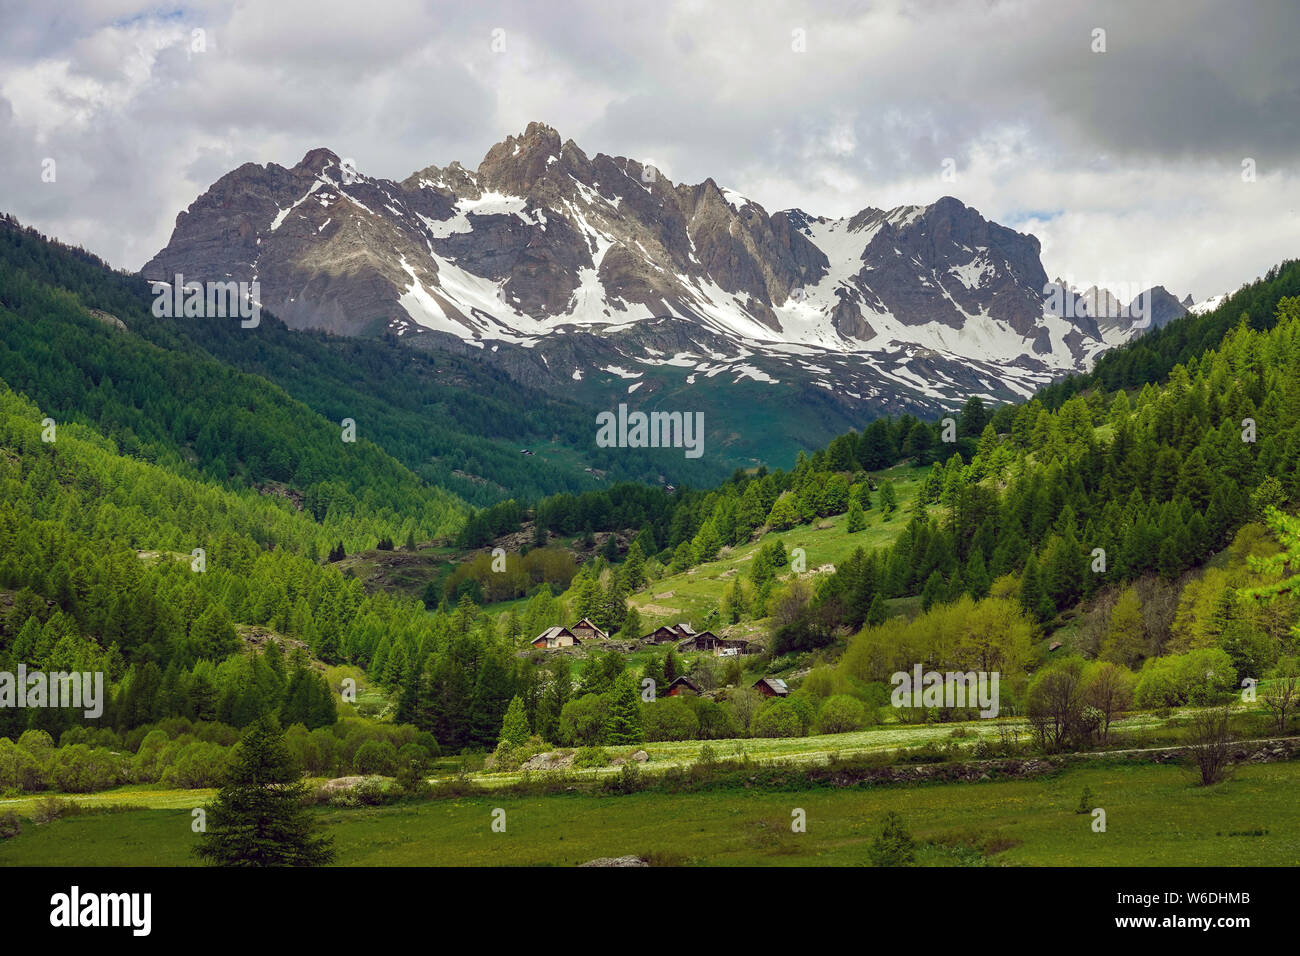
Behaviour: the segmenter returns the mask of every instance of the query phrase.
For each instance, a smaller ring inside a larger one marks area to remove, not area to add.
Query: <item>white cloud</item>
[[[1029,0],[959,3],[721,3],[690,0],[660,4],[484,2],[460,9],[405,1],[261,3],[204,2],[162,15],[142,3],[80,1],[56,19],[38,9],[5,11],[6,35],[0,39],[0,158],[11,173],[0,190],[0,207],[67,241],[83,244],[119,265],[136,268],[166,242],[175,216],[218,176],[243,162],[294,164],[310,148],[326,145],[371,174],[399,179],[431,163],[475,165],[489,146],[534,120],[546,121],[586,150],[651,160],[672,178],[695,183],[709,176],[773,210],[792,206],[831,216],[954,195],[992,219],[1039,236],[1049,275],[1146,277],[1199,298],[1245,282],[1296,250],[1297,181],[1296,6],[1280,3],[1240,8],[1204,0],[1070,5]],[[1257,182],[1242,183],[1239,162],[1248,155],[1260,164]],[[40,183],[40,161],[58,160],[58,182]],[[1107,53],[1089,50],[1094,27],[1107,29]],[[195,28],[205,30],[206,52],[188,49]],[[806,53],[791,48],[795,28],[806,31]],[[956,182],[940,178],[946,158],[956,161]],[[503,30],[504,51],[493,52],[493,30]]]

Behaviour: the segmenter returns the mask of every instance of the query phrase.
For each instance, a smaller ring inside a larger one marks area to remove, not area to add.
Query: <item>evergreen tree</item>
[[[883,597],[880,593],[876,593],[873,597],[866,616],[865,623],[868,625],[875,626],[884,622],[888,616],[887,608]]]
[[[622,570],[623,577],[626,588],[630,592],[638,591],[645,582],[645,556],[642,550],[639,539],[633,541],[628,551]]]
[[[613,747],[640,743],[645,740],[637,682],[632,672],[624,670],[615,680],[610,694],[609,713],[606,729],[606,742]]]
[[[207,825],[194,852],[207,863],[222,866],[319,866],[333,861],[332,839],[322,835],[304,804],[307,790],[284,742],[283,732],[272,718],[257,719],[235,748],[223,785],[207,808]]]
[[[1026,563],[1022,577],[1019,598],[1022,607],[1035,621],[1044,622],[1055,615],[1056,608],[1043,585],[1036,555],[1031,555]]]
[[[1099,655],[1103,660],[1110,661],[1131,669],[1145,656],[1146,642],[1140,601],[1135,589],[1131,586],[1124,589],[1112,609],[1106,633],[1100,648]]]
[[[516,696],[511,699],[504,717],[498,740],[498,745],[517,746],[526,742],[529,736],[529,729],[524,710],[523,702],[520,697]]]
[[[862,530],[866,525],[862,509],[857,499],[853,499],[850,503],[846,519],[846,531],[851,534]]]
[[[471,742],[484,747],[493,747],[497,743],[502,727],[505,714],[514,693],[513,681],[505,664],[498,653],[490,652],[480,663],[470,704],[470,726]]]
[[[921,601],[923,610],[928,610],[945,596],[947,588],[943,575],[936,569],[928,577],[922,592]]]
[[[897,505],[896,492],[892,481],[886,481],[881,485],[879,493],[880,509],[883,516],[887,519],[897,510]]]

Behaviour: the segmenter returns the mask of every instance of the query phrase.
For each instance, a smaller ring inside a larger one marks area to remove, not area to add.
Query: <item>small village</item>
[[[723,638],[708,630],[696,632],[688,622],[658,627],[633,643],[642,647],[673,644],[682,653],[707,652],[716,657],[726,657],[758,653],[761,649],[755,641],[739,638]],[[610,642],[610,636],[586,617],[571,626],[556,625],[548,628],[530,642],[533,648],[544,650],[571,648],[594,642]]]
[[[635,641],[616,646],[607,633],[585,617],[570,626],[555,625],[548,628],[530,642],[532,648],[544,651],[585,650],[599,648],[628,650],[670,646],[680,653],[703,653],[720,658],[759,654],[762,649],[758,642],[749,639],[720,637],[710,630],[696,631],[689,622],[662,625]],[[752,688],[764,697],[787,697],[790,691],[784,680],[765,676],[754,682]],[[700,695],[707,693],[687,675],[681,675],[672,680],[663,692],[663,696],[672,697],[685,692]]]

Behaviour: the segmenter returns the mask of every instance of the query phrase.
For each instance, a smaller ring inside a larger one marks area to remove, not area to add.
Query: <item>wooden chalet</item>
[[[578,642],[593,640],[608,640],[608,634],[599,628],[586,617],[568,628]]]
[[[764,677],[757,680],[753,686],[762,694],[767,697],[781,697],[788,696],[789,690],[783,679],[776,678]]]
[[[716,649],[723,640],[712,632],[708,630],[692,634],[679,642],[678,649],[683,652],[700,651],[710,651],[716,653]]]
[[[689,691],[699,695],[701,692],[701,688],[686,676],[679,676],[668,685],[664,695],[669,697],[678,695],[684,691]]]
[[[573,646],[581,643],[581,639],[569,628],[562,626],[552,626],[534,639],[531,643],[533,647],[541,649],[553,649]]]
[[[689,624],[675,624],[673,625],[661,626],[641,639],[643,643],[648,643],[657,645],[669,643],[676,643],[690,637],[695,633]]]
[[[741,638],[729,638],[720,640],[714,650],[715,656],[733,656],[753,654],[758,652],[758,648],[749,640]]]

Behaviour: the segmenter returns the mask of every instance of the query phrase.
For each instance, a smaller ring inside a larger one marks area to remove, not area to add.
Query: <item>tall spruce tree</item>
[[[322,833],[303,803],[307,789],[284,741],[283,732],[273,718],[263,717],[254,722],[236,748],[222,786],[207,808],[206,827],[194,852],[208,864],[223,866],[320,866],[334,859],[332,839]]]

